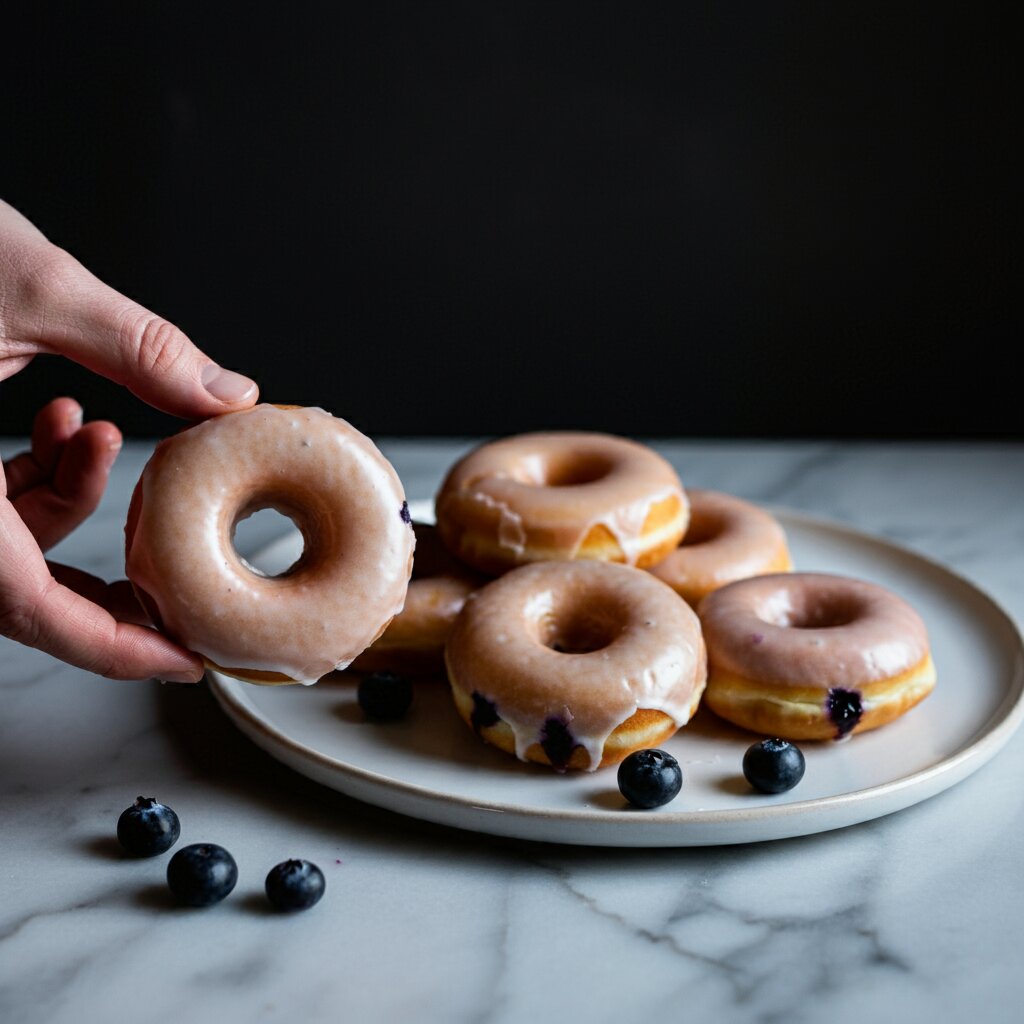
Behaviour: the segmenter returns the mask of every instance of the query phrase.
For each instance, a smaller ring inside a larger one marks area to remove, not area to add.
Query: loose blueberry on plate
[[[180,837],[180,824],[178,816],[171,808],[150,797],[138,796],[132,806],[123,811],[117,822],[117,835],[119,843],[129,854],[139,857],[155,856],[168,850]]]
[[[308,909],[317,903],[325,892],[325,878],[321,870],[309,861],[298,859],[291,859],[277,865],[268,873],[265,884],[266,894],[269,900],[278,910],[293,911]]]
[[[357,693],[358,703],[367,717],[378,721],[397,720],[404,716],[412,701],[412,683],[406,678],[387,671],[380,671],[368,675],[360,682]]]
[[[645,749],[634,752],[626,757],[619,766],[617,776],[619,790],[629,803],[641,808],[648,809],[664,805],[674,799],[682,788],[682,771],[676,759],[665,751],[658,749]]]
[[[805,771],[805,759],[799,748],[788,741],[778,738],[770,738],[750,746],[744,755],[742,764],[744,776],[754,788],[764,793],[775,794],[788,791],[800,783]]]
[[[237,865],[229,852],[215,844],[192,844],[181,849],[170,860],[167,871],[167,882],[172,893],[181,902],[192,907],[205,907],[221,901],[234,889],[238,876]]]

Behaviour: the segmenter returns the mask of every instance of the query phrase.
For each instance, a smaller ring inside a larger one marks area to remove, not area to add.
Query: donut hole
[[[564,621],[548,621],[545,625],[542,641],[544,645],[557,652],[568,654],[589,654],[603,649],[611,644],[619,632],[609,620],[600,616],[583,614]]]
[[[781,592],[763,606],[760,618],[769,623],[791,629],[825,629],[846,626],[863,615],[863,603],[852,595],[836,592],[824,591],[802,595],[800,599],[794,600],[785,592]]]
[[[726,525],[724,518],[711,514],[693,515],[680,543],[680,547],[691,547],[714,541],[724,532]]]
[[[548,487],[564,487],[585,485],[602,480],[612,472],[614,462],[606,455],[596,452],[568,453],[552,456],[533,455],[523,458],[512,473],[514,479],[527,486]]]
[[[247,569],[259,576],[269,578],[285,577],[295,570],[305,554],[305,536],[295,515],[275,504],[261,502],[249,506],[235,518],[231,532],[231,542],[236,554]],[[302,546],[296,556],[294,550],[276,544],[268,551],[266,547],[270,540],[297,529],[302,536]]]
[[[598,605],[573,602],[547,608],[531,621],[537,642],[558,653],[571,654],[587,654],[602,650],[612,644],[622,632],[622,618],[614,608],[608,608]]]

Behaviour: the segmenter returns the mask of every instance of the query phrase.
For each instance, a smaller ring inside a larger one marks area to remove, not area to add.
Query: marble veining
[[[191,1021],[479,1022],[483,1024],[693,1020],[860,1024],[866,1020],[1006,1022],[1019,1020],[1024,903],[1019,867],[1024,851],[1024,736],[1018,736],[988,766],[947,792],[895,815],[819,836],[746,846],[671,850],[589,849],[500,840],[405,819],[318,787],[255,749],[221,714],[204,687],[105,681],[0,639],[0,1020],[29,1024],[139,1019],[151,1024]],[[656,442],[688,484],[841,521],[896,541],[946,564],[983,587],[1020,623],[1024,611],[1024,445],[868,443]],[[178,810],[183,842],[217,841],[236,856],[241,878],[233,896],[211,911],[185,910],[172,905],[163,882],[167,858],[124,860],[113,838],[117,815],[139,794],[157,796]],[[129,494],[151,447],[128,443],[99,512],[52,555],[110,579],[123,574],[122,529]],[[296,855],[316,861],[327,875],[327,895],[309,914],[277,916],[262,897],[263,878],[274,863]],[[452,462],[472,441],[383,443],[412,497],[429,497]],[[5,458],[21,447],[7,440],[0,447]]]

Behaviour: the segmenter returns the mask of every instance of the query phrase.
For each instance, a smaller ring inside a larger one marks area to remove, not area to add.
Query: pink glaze
[[[141,505],[127,551],[127,576],[155,603],[162,627],[178,641],[223,668],[280,673],[307,684],[348,663],[370,644],[403,605],[414,546],[413,531],[403,517],[404,493],[397,475],[372,442],[348,423],[314,407],[297,409],[260,405],[253,409],[208,420],[159,444],[141,479]],[[234,549],[231,536],[238,521],[267,506],[291,517],[304,535],[305,549],[297,564],[280,577],[266,577],[247,564]]]
[[[791,565],[784,531],[776,519],[758,506],[730,495],[711,490],[687,489],[690,502],[690,522],[680,546],[663,561],[648,569],[694,605],[706,594],[732,581],[770,572],[784,571]]]
[[[574,557],[593,526],[604,526],[616,540],[628,564],[635,564],[644,551],[668,535],[679,536],[686,527],[689,506],[677,473],[665,459],[646,446],[621,437],[581,432],[524,434],[488,443],[468,454],[451,469],[438,494],[436,504],[437,521],[445,543],[462,556],[474,533],[509,565],[545,559]],[[652,507],[673,496],[678,497],[678,513],[657,537],[644,536],[644,527]]]
[[[515,569],[469,596],[445,647],[451,684],[486,699],[514,732],[517,756],[524,760],[527,748],[539,741],[546,722],[553,717],[566,725],[575,743],[587,750],[592,770],[599,765],[604,745],[611,733],[639,709],[662,711],[679,727],[687,722],[707,679],[705,650],[696,614],[671,589],[643,571],[613,563],[581,561],[538,563]]]
[[[839,576],[814,573],[783,573],[755,577],[731,583],[705,597],[698,610],[713,669],[780,686],[840,688],[853,690],[868,683],[897,676],[919,665],[929,652],[926,628],[920,616],[906,601],[879,585]]]

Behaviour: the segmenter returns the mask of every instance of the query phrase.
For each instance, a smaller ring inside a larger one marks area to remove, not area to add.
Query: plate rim
[[[980,728],[957,749],[934,764],[905,775],[860,789],[798,801],[753,805],[747,808],[677,810],[661,809],[641,821],[606,809],[547,809],[525,804],[486,800],[443,791],[392,777],[328,755],[295,739],[249,703],[244,696],[251,684],[213,671],[207,672],[212,693],[236,726],[254,742],[288,767],[346,795],[397,813],[471,831],[547,841],[546,837],[529,834],[530,830],[498,830],[450,820],[452,812],[484,815],[484,821],[563,822],[573,826],[600,828],[603,834],[589,839],[558,838],[553,841],[597,846],[710,845],[764,841],[833,830],[898,811],[936,795],[978,770],[1006,745],[1024,720],[1024,637],[1014,618],[978,584],[948,566],[905,545],[837,521],[796,510],[766,505],[781,521],[844,536],[907,557],[952,580],[995,614],[1013,647],[1007,649],[1011,664],[1005,695]],[[664,843],[665,833],[781,820],[806,819],[816,827],[751,838],[729,839],[704,839],[692,844],[680,834],[674,842]],[[876,814],[848,817],[831,825],[813,821],[828,812],[854,809],[888,797],[894,804]],[[378,792],[449,810],[448,815],[434,816],[394,807],[394,801],[373,799]],[[309,762],[354,784],[350,787],[336,786],[306,772],[291,761]],[[261,547],[256,558],[288,540],[287,532]],[[637,832],[657,834],[658,843],[638,842]],[[426,502],[409,502],[414,515],[424,509]],[[275,744],[290,752],[290,761],[283,761]],[[916,798],[900,802],[909,791]]]

